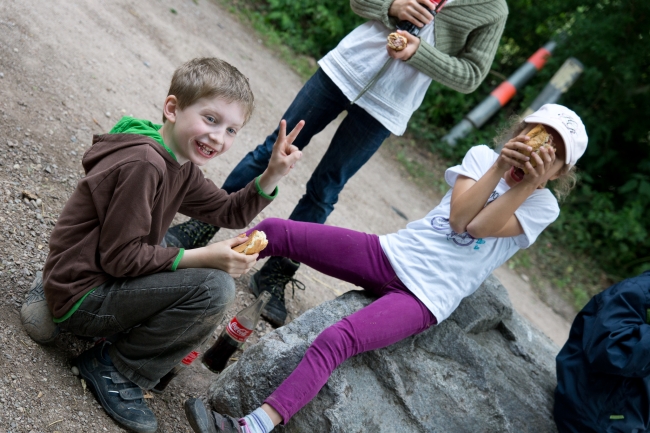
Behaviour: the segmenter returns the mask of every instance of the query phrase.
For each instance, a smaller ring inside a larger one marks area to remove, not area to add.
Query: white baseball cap
[[[583,155],[587,148],[588,138],[585,127],[579,116],[573,111],[561,105],[555,104],[545,104],[535,112],[524,119],[526,123],[547,125],[556,130],[560,135],[564,141],[566,154],[565,161],[570,167],[574,166],[579,158]]]

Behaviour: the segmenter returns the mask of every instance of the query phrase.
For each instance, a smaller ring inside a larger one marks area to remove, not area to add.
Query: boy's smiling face
[[[161,133],[165,142],[174,153],[180,165],[190,161],[199,166],[204,165],[213,158],[227,151],[232,145],[237,134],[245,124],[245,110],[242,104],[237,101],[230,102],[218,97],[202,98],[183,109],[178,108],[176,96],[170,95],[165,99],[164,113],[167,120],[164,124]]]

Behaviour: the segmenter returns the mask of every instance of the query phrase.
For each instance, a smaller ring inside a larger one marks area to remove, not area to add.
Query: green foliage
[[[648,235],[647,206],[642,200],[636,199],[623,202],[620,208],[616,206],[617,196],[612,192],[600,192],[593,189],[590,185],[585,183],[564,202],[560,218],[548,229],[564,244],[569,246],[574,250],[592,254],[610,274],[616,277],[634,275],[650,268],[650,258],[643,259],[644,253],[648,251]]]
[[[533,265],[532,260],[530,254],[528,250],[519,250],[508,262],[508,267],[511,269],[517,268],[530,269]]]
[[[544,291],[544,281],[550,282],[567,301],[572,304],[576,311],[582,309],[589,299],[611,283],[605,274],[600,270],[597,262],[589,255],[578,253],[571,253],[565,248],[566,242],[560,240],[547,229],[540,235],[535,243],[531,248],[518,251],[508,263],[509,267],[522,271],[530,276],[530,282],[534,289]]]
[[[650,220],[646,211],[650,206],[650,88],[650,2],[638,0],[625,1],[605,0],[572,0],[535,2],[528,0],[509,0],[510,16],[493,67],[493,72],[476,92],[470,95],[461,95],[433,83],[420,109],[413,117],[409,131],[434,151],[457,163],[470,145],[488,143],[498,127],[512,114],[520,112],[530,104],[565,60],[571,56],[578,58],[585,66],[585,72],[560,102],[579,113],[586,125],[589,136],[589,149],[578,164],[582,175],[582,185],[563,203],[560,219],[550,227],[551,234],[569,251],[579,254],[589,254],[614,278],[628,277],[650,268]],[[496,74],[508,76],[542,45],[552,38],[564,39],[547,64],[511,102],[480,131],[476,131],[453,149],[439,139],[500,82]]]
[[[511,115],[522,112],[543,88],[568,56],[577,57],[585,66],[584,74],[559,102],[576,111],[585,122],[589,136],[589,149],[579,164],[583,183],[563,204],[560,218],[551,228],[551,235],[569,251],[579,255],[589,254],[612,276],[620,278],[634,275],[650,267],[650,220],[645,213],[650,206],[650,48],[650,2],[643,0],[508,0],[510,15],[491,72],[478,90],[469,95],[460,94],[433,82],[420,108],[411,119],[408,134],[422,145],[456,164],[470,146],[480,143],[490,144],[497,128]],[[350,10],[349,3],[331,0],[267,0],[256,3],[247,1],[241,4],[253,18],[274,29],[282,43],[299,53],[319,58],[335,46],[346,34],[363,21]],[[456,123],[539,48],[552,38],[562,41],[545,67],[486,125],[452,148],[440,140]],[[572,287],[578,294],[587,292],[579,287]]]
[[[551,233],[572,251],[591,254],[606,271],[619,278],[635,275],[650,268],[650,245],[648,238],[650,223],[646,211],[650,206],[650,129],[647,121],[650,115],[650,2],[638,0],[619,1],[615,0],[566,0],[562,2],[536,2],[531,11],[517,8],[529,1],[509,1],[511,11],[518,10],[516,28],[511,18],[507,32],[518,32],[529,24],[539,22],[539,16],[548,16],[536,29],[536,33],[546,39],[560,31],[566,31],[566,42],[560,45],[547,65],[530,88],[539,91],[566,58],[570,56],[578,58],[585,66],[585,71],[578,81],[563,98],[561,102],[579,113],[586,125],[589,136],[589,148],[579,164],[582,174],[582,184],[563,204],[561,217],[551,228]],[[529,102],[535,93],[531,93],[523,102]]]
[[[350,10],[349,2],[343,2],[335,0],[267,0],[260,2],[248,2],[248,7],[261,16],[265,23],[271,25],[278,33],[286,44],[298,53],[308,55],[319,58],[336,46],[341,39],[353,29],[365,21]]]

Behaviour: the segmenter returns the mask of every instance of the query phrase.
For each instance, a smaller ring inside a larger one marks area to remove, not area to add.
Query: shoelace
[[[291,283],[292,295],[292,299],[295,295],[295,289],[302,290],[306,290],[306,286],[300,281],[292,277],[287,281],[287,283]]]
[[[283,273],[280,265],[276,263],[271,275],[269,277],[269,281],[272,285],[271,294],[281,299],[284,297],[284,291],[287,284],[291,283],[292,295],[292,299],[295,295],[295,291],[296,289],[305,291],[306,287],[302,282],[291,276],[288,276]]]

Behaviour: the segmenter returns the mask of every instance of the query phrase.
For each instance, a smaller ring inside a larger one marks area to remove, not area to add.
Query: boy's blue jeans
[[[345,184],[373,155],[390,133],[385,127],[363,109],[350,103],[348,99],[324,72],[320,68],[305,84],[283,116],[287,123],[287,131],[291,131],[300,120],[305,120],[305,125],[294,143],[301,150],[308,144],[313,136],[320,132],[342,112],[347,110],[347,115],[337,130],[328,148],[307,184],[305,193],[288,219],[307,222],[323,223],[332,211]],[[265,142],[247,154],[227,178],[222,188],[230,193],[241,189],[266,169],[279,131],[277,127],[274,132],[266,138]]]

